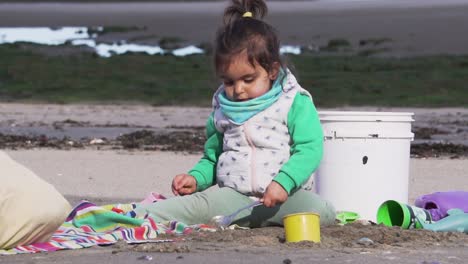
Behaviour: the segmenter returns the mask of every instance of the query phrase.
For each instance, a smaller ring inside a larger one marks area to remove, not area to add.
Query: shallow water
[[[268,3],[270,11],[267,20],[280,31],[283,43],[306,46],[311,45],[316,46],[326,45],[329,39],[344,38],[353,43],[359,43],[360,40],[372,38],[391,38],[389,55],[396,56],[435,54],[460,54],[468,52],[468,48],[465,28],[461,26],[467,23],[468,0],[448,0],[444,1],[432,0],[423,1],[419,0],[378,1],[374,0],[321,0],[317,1],[274,1]],[[146,27],[146,35],[179,37],[192,43],[202,43],[212,40],[217,27],[221,22],[221,14],[226,5],[225,1],[210,2],[118,3],[8,3],[0,4],[0,27],[23,26],[47,26],[58,27],[66,25],[73,26],[95,25],[108,26],[133,26]],[[137,32],[135,36],[142,35]]]

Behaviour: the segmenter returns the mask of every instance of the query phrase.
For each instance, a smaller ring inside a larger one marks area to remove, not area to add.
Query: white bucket
[[[378,209],[381,204],[388,200],[394,200],[404,203],[408,203],[408,188],[410,149],[410,143],[415,136],[411,131],[411,125],[413,113],[367,112],[320,111],[319,115],[324,133],[324,155],[320,165],[315,174],[315,188],[319,195],[332,203],[337,211],[350,211],[358,213],[361,217],[375,222]]]

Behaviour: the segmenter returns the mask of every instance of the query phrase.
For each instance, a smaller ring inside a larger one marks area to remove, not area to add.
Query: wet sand
[[[28,149],[18,145],[18,150],[7,150],[14,158],[30,167],[42,177],[56,184],[60,191],[75,201],[77,197],[108,201],[117,200],[137,200],[151,191],[155,191],[170,194],[170,183],[173,176],[186,171],[192,167],[201,156],[202,142],[194,152],[188,153],[194,149],[187,147],[178,152],[145,151],[141,148],[118,148],[114,146],[89,145],[84,148],[71,148],[53,149],[45,147]],[[117,136],[131,129],[138,131],[146,129],[163,133],[175,128],[192,131],[203,134],[205,123],[211,108],[183,107],[156,107],[141,105],[68,105],[3,103],[0,107],[0,132],[19,135],[21,132],[56,131],[69,135],[75,134],[76,138],[88,137],[87,141],[97,138],[96,134],[108,132],[107,139],[111,140],[112,134],[102,128],[112,128]],[[468,157],[462,156],[454,159],[453,155],[443,155],[438,159],[412,159],[410,178],[410,201],[414,200],[416,196],[435,191],[447,190],[467,185]],[[329,110],[397,112],[414,113],[413,132],[418,128],[436,128],[452,132],[447,134],[433,135],[433,142],[442,142],[468,145],[468,108],[443,108],[437,109],[417,108],[343,107],[334,109],[317,109],[321,111]],[[417,142],[431,142],[431,140],[416,139]],[[69,126],[59,126],[65,121],[69,122]]]
[[[43,134],[49,137],[63,138],[65,136],[73,140],[100,138],[114,139],[120,135],[148,129],[158,134],[166,133],[170,131],[195,131],[202,135],[206,120],[210,113],[211,108],[193,107],[155,107],[144,105],[95,105],[79,104],[71,105],[4,103],[0,105],[0,133],[28,136],[37,136]],[[412,125],[413,131],[416,135],[414,143],[446,143],[459,144],[468,146],[468,108],[400,108],[378,107],[342,107],[332,109],[322,108],[318,111],[369,111],[414,113]]]
[[[397,56],[437,54],[468,54],[468,36],[464,25],[468,25],[468,0],[435,1],[402,0],[394,1],[367,1],[303,1],[269,2],[270,14],[267,20],[279,30],[283,44],[291,44],[319,46],[325,45],[332,38],[343,38],[348,40],[356,47],[360,40],[372,38],[388,38],[392,40],[387,46],[391,47],[390,55]],[[97,4],[69,3],[52,3],[0,4],[0,27],[37,26],[131,26],[146,27],[146,31],[129,34],[117,34],[124,38],[153,35],[160,37],[179,37],[191,43],[211,42],[216,28],[221,22],[221,13],[227,2],[186,2],[182,3],[101,3]]]

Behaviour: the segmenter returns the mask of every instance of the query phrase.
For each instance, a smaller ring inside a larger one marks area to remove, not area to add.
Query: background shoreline
[[[344,38],[355,44],[361,39],[372,38],[388,38],[393,40],[391,47],[394,56],[446,54],[468,54],[468,37],[463,26],[468,24],[468,0],[435,1],[400,0],[396,1],[338,1],[272,2],[267,20],[278,29],[283,43],[293,45],[325,45],[329,39]],[[227,2],[196,2],[166,3],[30,3],[23,4],[0,3],[0,27],[37,26],[129,26],[146,27],[147,33],[165,36],[179,37],[194,43],[209,42],[213,39],[215,30],[221,24],[221,13]]]

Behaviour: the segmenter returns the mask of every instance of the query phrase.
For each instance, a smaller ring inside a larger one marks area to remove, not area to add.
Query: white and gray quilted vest
[[[278,173],[283,164],[287,162],[290,156],[290,148],[291,140],[287,125],[288,123],[287,117],[297,92],[307,95],[312,99],[311,95],[298,84],[294,76],[288,70],[287,79],[283,88],[283,92],[277,101],[268,108],[252,117],[241,125],[232,123],[222,112],[217,98],[219,93],[225,88],[221,85],[213,96],[214,118],[215,127],[218,131],[224,134],[223,145],[223,151],[218,160],[217,165],[217,182],[220,187],[230,187],[245,195],[261,197],[272,180]]]

